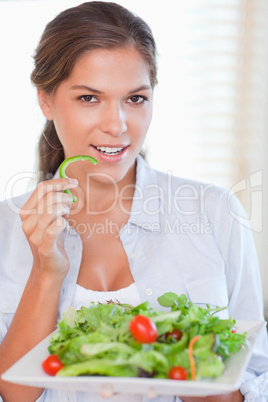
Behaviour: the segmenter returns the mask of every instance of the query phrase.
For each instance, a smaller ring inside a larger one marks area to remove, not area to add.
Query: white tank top
[[[105,303],[110,300],[117,301],[121,303],[127,303],[131,305],[136,306],[142,302],[141,300],[135,283],[132,283],[131,285],[125,288],[120,289],[116,291],[95,291],[86,289],[77,284],[76,285],[75,293],[73,299],[72,305],[77,309],[81,308],[83,306],[88,307],[91,302],[99,303]]]
[[[125,288],[114,291],[107,291],[109,292],[102,291],[100,292],[86,289],[77,284],[76,285],[75,293],[73,299],[72,305],[77,309],[79,309],[83,306],[87,307],[92,302],[99,303],[105,303],[110,300],[117,301],[121,303],[126,303],[135,306],[141,303],[141,300],[135,283],[132,283],[131,285]],[[142,395],[116,394],[107,399],[110,402],[142,402],[143,398]],[[87,398],[88,401],[101,402],[105,401],[99,394],[91,393]],[[77,392],[77,400],[83,400],[84,393]]]

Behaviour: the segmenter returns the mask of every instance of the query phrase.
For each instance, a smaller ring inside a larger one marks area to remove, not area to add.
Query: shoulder
[[[189,178],[181,177],[172,173],[172,171],[163,172],[151,166],[143,159],[140,156],[138,159],[138,173],[140,174],[149,176],[151,180],[146,180],[151,183],[157,183],[161,186],[166,190],[169,188],[174,192],[184,194],[189,196],[199,194],[197,193],[204,194],[213,198],[217,198],[221,196],[229,190],[224,188],[213,184],[195,180]]]
[[[0,219],[1,223],[0,238],[0,253],[1,257],[0,264],[0,273],[1,291],[5,290],[4,294],[9,293],[11,295],[21,295],[23,289],[29,275],[32,264],[32,252],[22,229],[22,222],[19,214],[21,207],[25,204],[31,193],[27,193],[16,197],[4,200],[0,202]],[[16,301],[19,296],[16,296],[12,305],[15,311],[17,305]]]
[[[1,220],[4,219],[4,220],[15,219],[19,217],[19,213],[21,209],[31,195],[31,192],[28,192],[21,195],[12,198],[8,198],[0,201],[0,214]]]
[[[167,208],[171,213],[188,216],[205,215],[209,220],[214,218],[217,220],[222,218],[222,214],[226,214],[233,210],[241,210],[241,205],[237,198],[230,190],[214,184],[173,175],[171,171],[163,172],[152,167],[146,162],[143,159],[140,163],[140,174],[143,178],[142,182],[146,184],[148,188],[153,187],[160,197],[163,212]]]
[[[162,172],[152,167],[142,159],[139,169],[139,176],[143,178],[137,182],[143,184],[143,200],[149,205],[154,207],[156,212],[158,211],[162,220],[175,221],[191,223],[203,223],[212,228],[215,237],[222,237],[224,232],[228,237],[232,231],[247,233],[251,223],[244,208],[236,195],[230,190],[214,184],[177,176],[172,174],[172,172]],[[159,198],[159,203],[155,202],[157,197]]]
[[[10,237],[18,236],[23,233],[21,227],[22,222],[20,216],[20,211],[22,207],[28,199],[31,193],[26,193],[16,197],[7,199],[0,201],[0,218],[1,224],[0,239],[1,245],[6,244]]]

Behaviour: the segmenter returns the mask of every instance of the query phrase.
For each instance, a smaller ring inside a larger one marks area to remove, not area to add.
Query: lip
[[[102,161],[110,163],[117,163],[121,161],[125,155],[129,146],[128,146],[121,144],[112,145],[110,144],[102,144],[96,146],[100,147],[120,148],[124,148],[123,149],[119,154],[113,155],[106,155],[97,150],[95,145],[91,145],[91,148],[93,152],[96,156],[96,159],[99,160],[101,159]]]

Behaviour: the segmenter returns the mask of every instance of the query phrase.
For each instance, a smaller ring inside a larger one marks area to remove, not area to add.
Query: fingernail
[[[72,184],[78,185],[78,180],[74,178],[68,178],[69,182]]]

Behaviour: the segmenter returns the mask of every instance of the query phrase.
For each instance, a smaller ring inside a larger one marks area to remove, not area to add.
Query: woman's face
[[[150,84],[149,67],[140,54],[133,48],[120,48],[112,50],[98,50],[86,53],[78,60],[70,76],[60,84],[53,97],[39,91],[39,101],[46,118],[53,121],[59,137],[64,149],[66,158],[77,155],[89,155],[95,158],[98,162],[96,166],[86,163],[79,165],[88,172],[101,173],[97,180],[105,182],[107,177],[117,182],[123,179],[126,175],[134,172],[135,159],[142,146],[152,118],[153,100],[153,91]],[[69,166],[75,169],[75,163]]]

